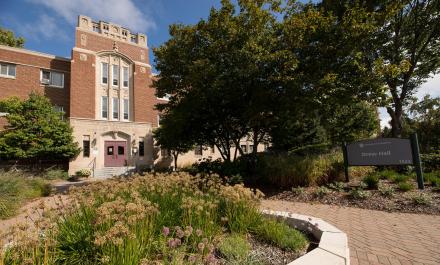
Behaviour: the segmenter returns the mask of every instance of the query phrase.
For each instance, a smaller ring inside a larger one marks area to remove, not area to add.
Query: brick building
[[[69,163],[69,173],[73,173],[80,169],[89,168],[93,170],[95,176],[120,173],[136,166],[168,166],[173,161],[166,153],[155,148],[152,136],[152,129],[158,126],[159,116],[153,106],[162,100],[155,97],[155,90],[151,86],[152,74],[148,56],[147,35],[139,33],[136,34],[121,26],[101,21],[96,23],[88,17],[79,15],[78,24],[75,30],[75,45],[72,50],[71,58],[64,58],[19,48],[0,46],[0,99],[15,96],[25,99],[33,90],[43,94],[49,98],[57,110],[63,111],[74,130],[74,136],[82,149],[81,154]],[[198,149],[179,158],[180,165],[192,163],[199,158],[209,156],[215,158],[220,157],[218,150],[211,148],[208,152]],[[6,121],[0,117],[0,128]],[[253,148],[246,141],[247,149]]]

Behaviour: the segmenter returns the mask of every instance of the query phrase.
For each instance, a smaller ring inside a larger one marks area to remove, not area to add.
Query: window
[[[109,26],[105,24],[103,26],[104,31],[105,30],[109,30]]]
[[[64,120],[64,114],[65,114],[63,106],[54,106],[53,109],[60,114],[60,119],[63,120]]]
[[[166,94],[162,97],[157,97],[157,99],[162,100],[169,101],[171,96],[170,94]]]
[[[90,157],[90,136],[86,135],[84,135],[83,138],[83,157]]]
[[[109,118],[108,117],[108,97],[106,96],[102,96],[101,101],[102,101],[101,104],[101,117],[105,119]]]
[[[247,146],[245,145],[241,145],[241,148],[244,154],[245,153],[246,155],[247,151]]]
[[[5,64],[3,63],[1,64],[0,65],[0,76],[7,77],[15,78],[16,76],[16,65],[9,64]]]
[[[157,116],[157,126],[159,127],[160,126],[160,122],[162,118],[162,115],[160,114],[158,115]]]
[[[114,152],[113,147],[114,146],[108,146],[107,149],[107,155],[113,155]]]
[[[136,43],[136,36],[131,36],[131,40],[130,38],[131,42]]]
[[[124,99],[123,101],[124,103],[124,107],[123,118],[124,120],[128,120],[129,118],[129,101],[128,99]]]
[[[119,102],[118,98],[113,98],[113,103],[112,101],[113,109],[113,119],[119,119]]]
[[[62,73],[55,72],[44,70],[42,70],[41,73],[41,83],[47,85],[55,87],[64,87],[64,74]]]
[[[139,156],[142,157],[144,156],[145,150],[144,152],[145,147],[144,145],[144,141],[142,140],[143,141],[139,141]]]
[[[93,25],[93,30],[94,32],[98,32],[99,33],[100,32],[99,25]]]
[[[200,145],[198,146],[196,146],[194,150],[195,155],[199,155],[199,156],[203,155],[202,146]]]
[[[125,151],[124,148],[125,150],[124,146],[118,146],[118,155],[124,155]]]
[[[165,158],[169,156],[170,152],[167,150],[169,149],[161,148],[161,157]]]
[[[112,69],[113,77],[112,75],[113,81],[113,86],[118,86],[119,80],[119,69],[118,65],[112,65]]]
[[[104,84],[108,84],[108,63],[102,62],[101,65],[101,83]]]
[[[253,151],[254,146],[253,145],[249,145],[249,153],[252,153]]]
[[[123,67],[123,87],[127,87],[125,88],[129,87],[129,68],[127,67]]]

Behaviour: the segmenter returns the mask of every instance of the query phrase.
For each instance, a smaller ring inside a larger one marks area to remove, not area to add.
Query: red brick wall
[[[84,54],[87,56],[87,60],[84,61],[80,60],[80,52],[72,51],[71,78],[70,107],[71,117],[77,117],[95,119],[95,66],[94,68],[95,60],[95,56],[90,54]]]
[[[14,96],[24,99],[33,91],[35,91],[48,97],[52,103],[63,107],[67,115],[69,115],[70,74],[70,61],[59,60],[46,57],[15,51],[7,50],[0,48],[0,62],[3,62],[16,64],[16,78],[14,79],[0,77],[0,99],[3,99]],[[40,69],[47,69],[64,71],[64,88],[57,88],[45,86],[40,83]]]

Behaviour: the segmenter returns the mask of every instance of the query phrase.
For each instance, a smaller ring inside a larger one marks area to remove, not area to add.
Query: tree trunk
[[[253,136],[253,149],[252,153],[255,158],[257,155],[258,150],[257,149],[259,143],[258,130],[256,129],[254,129]]]
[[[391,129],[392,137],[400,138],[402,135],[402,118],[403,114],[402,105],[400,101],[396,102],[394,102],[395,106],[394,105],[394,109],[391,107],[387,107],[387,111],[391,118]]]
[[[177,152],[173,152],[174,164],[174,171],[177,171],[177,165],[178,157],[179,153]]]

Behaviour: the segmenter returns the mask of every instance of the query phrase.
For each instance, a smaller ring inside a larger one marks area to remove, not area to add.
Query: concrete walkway
[[[308,215],[321,218],[337,227],[346,233],[348,236],[351,260],[351,265],[374,265],[378,264],[395,265],[429,265],[440,264],[440,216],[425,215],[419,214],[392,213],[354,208],[334,206],[319,204],[313,204],[267,200],[262,202],[262,208],[266,209],[284,211]]]

